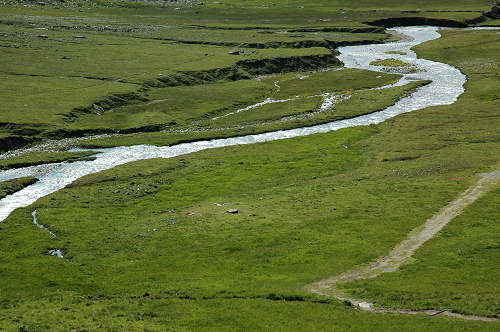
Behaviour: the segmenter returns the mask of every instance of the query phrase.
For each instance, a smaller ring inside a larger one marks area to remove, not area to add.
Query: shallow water
[[[436,27],[400,27],[388,29],[407,36],[412,40],[382,44],[352,46],[339,48],[340,54],[339,59],[344,62],[346,67],[372,70],[382,72],[384,68],[368,65],[371,61],[379,59],[394,58],[404,61],[421,69],[419,72],[404,75],[397,85],[403,85],[413,80],[429,80],[433,82],[420,88],[413,94],[400,100],[396,104],[378,112],[349,119],[308,127],[231,138],[202,141],[162,147],[142,145],[104,149],[93,149],[101,152],[94,161],[80,161],[47,166],[44,172],[40,172],[41,167],[36,167],[0,172],[0,181],[15,177],[16,172],[23,176],[32,175],[39,177],[38,182],[0,200],[0,222],[8,217],[11,212],[17,208],[30,205],[39,199],[63,188],[78,178],[127,163],[139,160],[155,158],[168,158],[212,148],[270,141],[333,131],[345,128],[379,123],[400,114],[425,108],[431,106],[444,105],[454,103],[464,91],[463,86],[466,80],[465,76],[457,69],[447,64],[416,58],[416,55],[410,48],[423,42],[435,39],[440,37]],[[406,53],[405,55],[393,54],[385,54],[389,51],[398,51]]]
[[[54,237],[56,237],[57,236],[46,227],[38,222],[37,214],[37,210],[35,210],[32,212],[33,222],[37,227],[46,231],[51,235]]]
[[[59,258],[64,258],[64,256],[62,250],[58,249],[52,249],[48,251],[49,255],[53,256],[57,256]]]

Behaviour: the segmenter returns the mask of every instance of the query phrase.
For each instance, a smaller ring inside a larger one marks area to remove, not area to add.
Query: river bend
[[[457,69],[447,64],[417,58],[416,54],[410,49],[415,45],[441,37],[436,27],[400,27],[387,30],[405,36],[401,41],[382,44],[351,46],[339,48],[340,53],[339,58],[347,68],[356,68],[382,72],[388,70],[381,67],[371,66],[370,61],[381,59],[396,58],[420,69],[413,73],[405,74],[396,85],[403,85],[414,80],[430,80],[431,84],[421,87],[409,96],[401,99],[396,104],[378,112],[349,119],[313,126],[230,138],[201,141],[170,146],[151,146],[145,145],[127,146],[95,150],[100,152],[93,161],[81,161],[24,168],[0,172],[0,182],[19,177],[31,175],[38,177],[38,182],[0,200],[0,221],[4,221],[16,208],[28,206],[41,198],[59,190],[81,177],[134,161],[155,158],[168,158],[213,148],[256,143],[329,132],[350,127],[377,124],[400,114],[417,110],[432,106],[453,104],[464,91],[463,86],[467,78]],[[41,167],[46,170],[41,172]]]

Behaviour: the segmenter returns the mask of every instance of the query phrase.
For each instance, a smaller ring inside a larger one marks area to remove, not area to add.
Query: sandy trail
[[[489,173],[481,174],[478,182],[459,195],[456,199],[443,208],[436,214],[429,219],[422,225],[416,228],[409,234],[407,238],[400,243],[387,255],[366,266],[343,273],[337,276],[316,282],[310,285],[306,286],[308,290],[316,294],[334,297],[340,300],[349,301],[354,305],[365,311],[414,314],[426,313],[432,316],[439,315],[439,314],[469,320],[498,321],[500,318],[485,317],[472,315],[464,315],[455,313],[445,310],[426,310],[416,311],[401,309],[378,308],[372,303],[357,299],[351,298],[335,287],[336,285],[358,280],[374,278],[384,273],[396,271],[399,267],[407,262],[419,247],[435,235],[452,220],[463,212],[463,209],[491,190],[494,186],[500,182],[500,171],[496,171]]]

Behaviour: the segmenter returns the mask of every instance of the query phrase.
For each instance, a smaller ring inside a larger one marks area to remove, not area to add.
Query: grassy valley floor
[[[271,142],[209,150],[169,159],[142,160],[82,178],[25,208],[16,209],[0,226],[0,330],[37,331],[87,330],[92,331],[235,330],[315,330],[496,331],[500,322],[474,322],[436,316],[368,313],[331,298],[309,294],[306,285],[368,263],[388,253],[401,240],[477,180],[477,174],[498,169],[500,164],[499,67],[500,36],[494,31],[442,31],[443,38],[419,46],[414,50],[423,58],[450,63],[467,75],[466,91],[455,104],[430,108],[398,116],[380,124]],[[120,136],[97,138],[79,144],[95,147],[142,144],[166,144],[297,127],[346,118],[383,109],[427,82],[381,90],[367,90],[396,82],[400,76],[347,69],[312,73],[326,62],[303,57],[326,56],[338,70],[334,46],[283,47],[291,39],[325,41],[333,31],[317,31],[321,28],[371,29],[366,20],[422,15],[464,22],[492,8],[490,3],[460,1],[460,12],[456,2],[419,2],[418,14],[414,5],[348,2],[332,6],[320,0],[303,5],[298,2],[266,7],[258,0],[239,5],[226,1],[196,6],[178,4],[161,9],[140,3],[131,3],[93,2],[78,9],[33,5],[4,5],[0,24],[1,38],[8,61],[1,65],[2,74],[13,80],[12,92],[4,79],[4,98],[26,86],[26,92],[16,94],[0,112],[2,137],[19,137],[29,142],[83,134],[135,130]],[[500,314],[498,283],[497,189],[479,200],[416,253],[415,261],[396,272],[371,280],[346,285],[345,291],[390,307],[448,309],[464,313],[492,316]],[[2,159],[1,168],[92,158],[90,152],[42,152]],[[378,31],[367,30],[339,36],[336,43],[389,38]],[[237,61],[302,57],[301,62],[264,62],[268,76],[253,79],[263,73]],[[322,100],[313,96],[328,92],[347,97],[325,112],[317,112]],[[268,99],[299,99],[212,119]],[[60,62],[94,54],[100,49],[100,61],[66,63],[62,75],[56,72]],[[240,40],[227,31],[239,33],[246,44],[238,56],[226,53],[236,48],[219,43]],[[88,92],[58,98],[57,84],[81,88]],[[253,32],[263,34],[265,43],[279,43],[281,47],[256,48]],[[39,222],[57,236],[32,224],[34,210]],[[23,94],[34,106],[26,116]],[[202,34],[185,33],[184,28],[204,30]],[[159,39],[173,25],[169,40]],[[61,250],[63,258],[50,255],[51,250]],[[28,178],[7,185],[25,186]],[[123,45],[130,45],[130,53],[123,52]],[[235,72],[216,70],[230,66]],[[265,13],[249,25],[250,18]],[[140,53],[149,61],[136,59]],[[74,31],[65,26],[81,26]]]

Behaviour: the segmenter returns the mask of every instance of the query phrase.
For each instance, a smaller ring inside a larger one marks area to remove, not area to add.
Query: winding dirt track
[[[481,316],[457,314],[446,310],[426,310],[416,311],[401,309],[378,308],[372,303],[348,297],[335,286],[341,284],[357,280],[374,278],[384,273],[396,271],[399,267],[407,262],[418,248],[435,235],[454,218],[462,213],[464,208],[471,204],[494,187],[500,180],[500,171],[495,171],[490,173],[480,174],[480,178],[477,183],[469,188],[422,225],[414,229],[405,240],[400,243],[386,256],[380,258],[367,266],[352,270],[331,278],[319,281],[307,286],[307,289],[313,293],[333,297],[345,301],[349,301],[354,305],[365,311],[392,313],[419,314],[424,313],[432,316],[443,315],[470,320],[493,321],[499,321],[500,318],[485,317]]]

